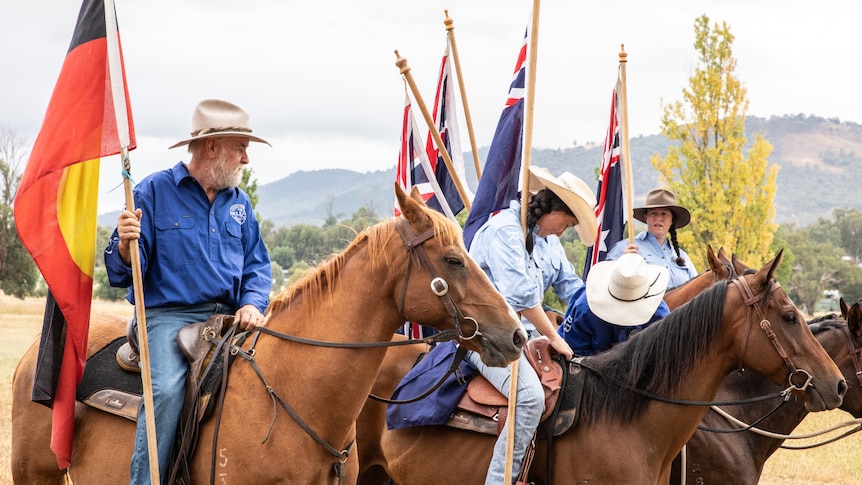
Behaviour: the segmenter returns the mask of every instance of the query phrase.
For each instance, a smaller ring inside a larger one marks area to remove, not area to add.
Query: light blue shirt
[[[181,162],[171,168],[152,174],[136,185],[134,192],[135,207],[142,210],[141,233],[139,243],[145,305],[149,308],[193,305],[202,303],[219,302],[234,310],[251,303],[262,312],[266,310],[272,277],[270,260],[248,195],[237,187],[219,191],[212,205],[200,184],[190,175],[186,166]],[[117,247],[119,238],[116,227],[103,256],[111,286],[130,287],[127,299],[134,304],[131,268],[122,262]]]
[[[680,249],[680,254],[686,261],[685,265],[681,266],[676,263],[677,254],[670,243],[670,238],[666,238],[664,244],[660,246],[655,236],[647,231],[642,231],[634,239],[634,243],[638,248],[638,253],[644,258],[647,263],[667,268],[669,273],[668,290],[679,286],[698,275],[691,259],[684,250]],[[628,239],[624,238],[613,246],[606,256],[606,260],[617,260],[623,253],[628,244]]]
[[[532,255],[527,253],[520,221],[520,204],[516,201],[512,201],[509,208],[494,215],[476,232],[469,251],[470,255],[483,270],[494,285],[514,310],[518,312],[541,305],[546,290],[552,287],[562,301],[568,301],[572,294],[585,285],[567,258],[558,237],[554,234],[544,238],[536,236]],[[535,330],[533,324],[522,318],[522,322],[527,330]]]

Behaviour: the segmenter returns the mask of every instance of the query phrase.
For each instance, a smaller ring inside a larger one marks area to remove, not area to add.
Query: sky
[[[431,110],[440,60],[446,45],[445,10],[451,16],[477,145],[489,146],[501,112],[533,2],[522,0],[245,0],[115,0],[138,146],[130,155],[133,180],[188,159],[186,150],[167,148],[189,134],[193,109],[202,98],[223,98],[248,111],[254,133],[268,140],[273,147],[255,144],[248,150],[259,185],[273,182],[300,170],[340,168],[358,171],[393,170],[397,159],[405,85],[396,63],[395,49],[406,59],[425,104]],[[532,147],[562,149],[589,142],[603,143],[622,43],[629,58],[626,66],[628,127],[631,136],[659,134],[662,106],[680,100],[698,60],[694,45],[694,20],[705,13],[712,24],[726,22],[735,38],[732,47],[737,64],[735,74],[748,90],[749,115],[762,117],[803,114],[862,123],[862,98],[853,94],[860,83],[858,28],[862,4],[853,1],[751,0],[622,0],[596,1],[548,0],[540,2]],[[71,39],[81,2],[73,0],[27,0],[0,5],[0,126],[20,137],[28,149],[36,137]],[[102,159],[99,213],[123,208],[119,157]],[[469,150],[466,122],[460,105],[462,149]]]

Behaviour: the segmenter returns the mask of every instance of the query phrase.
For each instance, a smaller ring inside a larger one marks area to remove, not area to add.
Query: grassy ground
[[[761,485],[835,485],[862,484],[862,432],[826,446],[803,451],[779,450],[767,463]],[[0,463],[0,484],[11,484],[10,460],[11,452],[11,387],[14,368],[26,349],[37,337],[41,329],[42,314],[44,309],[44,299],[34,299],[20,300],[0,294],[0,363]],[[852,419],[850,415],[841,411],[831,411],[822,413],[810,414],[797,430],[796,434],[809,433]],[[92,306],[94,312],[130,317],[134,311],[126,302],[111,303],[95,301]],[[849,385],[857,385],[854,381]]]

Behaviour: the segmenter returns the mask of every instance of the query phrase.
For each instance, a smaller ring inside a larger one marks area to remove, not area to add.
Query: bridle
[[[403,316],[414,254],[426,269],[431,278],[430,288],[433,293],[440,298],[449,315],[453,319],[455,328],[443,331],[429,337],[402,341],[376,342],[332,342],[309,339],[275,331],[266,327],[256,327],[250,348],[246,350],[236,345],[230,345],[229,354],[242,357],[248,361],[265,387],[273,402],[273,417],[264,442],[268,440],[274,427],[277,414],[277,405],[281,406],[308,435],[338,461],[332,466],[340,484],[344,481],[345,464],[355,444],[355,437],[347,447],[340,451],[322,439],[268,383],[256,362],[255,355],[255,348],[261,334],[267,334],[281,339],[310,345],[334,348],[357,348],[388,347],[424,343],[428,344],[456,339],[460,341],[467,341],[482,335],[479,329],[479,325],[475,318],[464,316],[457,304],[448,293],[449,286],[445,279],[437,275],[423,245],[427,241],[433,238],[435,234],[433,227],[417,236],[408,221],[402,217],[395,222],[395,227],[401,237],[408,252],[407,263],[399,306],[399,315]],[[441,385],[449,374],[455,370],[466,354],[466,347],[460,346],[448,373],[433,387],[418,397],[403,401],[391,401],[371,395],[370,397],[386,402],[410,402],[424,398]],[[469,335],[464,335],[463,328],[468,327],[471,322],[473,327]],[[223,399],[226,386],[225,381],[219,400]],[[217,429],[213,441],[214,451],[217,441]]]
[[[860,354],[862,354],[862,348],[857,348],[854,343],[853,337],[849,329],[849,324],[840,325],[847,340],[849,354],[853,363],[855,371],[855,375],[861,388],[862,386],[862,361],[860,361]]]
[[[755,316],[754,311],[760,319],[760,326],[766,334],[768,339],[787,365],[789,370],[788,381],[790,387],[787,391],[796,390],[804,392],[808,387],[813,379],[811,373],[806,370],[797,368],[790,358],[782,345],[778,340],[770,322],[765,316],[763,309],[767,304],[768,295],[780,288],[780,283],[773,279],[765,290],[758,295],[754,295],[745,277],[736,277],[729,281],[740,291],[748,311],[747,328],[738,361],[738,372],[745,371],[742,363],[745,354],[748,340],[751,330],[751,326]],[[802,382],[801,387],[794,382],[795,376],[801,377]],[[790,397],[789,391],[785,399]]]

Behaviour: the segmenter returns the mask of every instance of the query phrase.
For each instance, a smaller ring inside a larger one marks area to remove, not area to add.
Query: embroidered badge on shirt
[[[246,221],[247,216],[245,206],[241,204],[235,204],[230,207],[229,213],[231,217],[237,222],[241,225]]]

